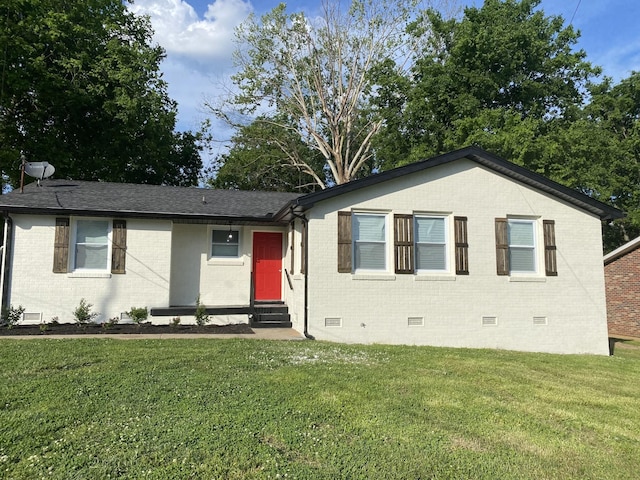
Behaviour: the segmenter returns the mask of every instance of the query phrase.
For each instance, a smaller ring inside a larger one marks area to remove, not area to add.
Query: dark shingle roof
[[[291,200],[300,195],[293,193],[223,190],[188,187],[182,187],[62,180],[45,180],[39,188],[35,182],[25,186],[23,194],[17,189],[0,197],[0,209],[13,212],[57,214],[83,214],[140,217],[201,219],[225,219],[268,220]]]
[[[346,193],[406,175],[462,159],[470,160],[482,166],[521,183],[551,195],[559,199],[598,216],[603,220],[621,218],[625,215],[620,210],[560,184],[532,171],[503,159],[480,148],[472,146],[400,167],[327,189],[301,196],[291,202],[298,211],[309,209],[316,203]],[[278,215],[287,215],[284,208]]]
[[[26,186],[23,194],[16,190],[0,197],[0,210],[8,212],[40,213],[55,215],[103,215],[107,216],[169,218],[174,220],[216,222],[288,222],[293,216],[293,211],[303,212],[319,202],[339,195],[375,185],[382,182],[462,159],[470,160],[497,173],[543,192],[607,220],[624,217],[622,212],[593,198],[559,184],[543,176],[500,158],[476,147],[468,147],[459,150],[377,174],[341,185],[305,195],[290,193],[204,189],[192,187],[179,187],[57,180],[45,180],[40,188],[34,183]]]

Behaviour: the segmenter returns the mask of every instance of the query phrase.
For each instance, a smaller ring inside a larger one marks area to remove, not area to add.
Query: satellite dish
[[[54,166],[49,164],[49,163],[45,161],[43,162],[26,162],[24,165],[24,171],[26,174],[39,180],[52,176],[55,171]]]

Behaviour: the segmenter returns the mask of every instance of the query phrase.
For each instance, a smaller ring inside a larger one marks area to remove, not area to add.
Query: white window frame
[[[538,223],[536,219],[524,218],[511,218],[507,218],[507,235],[508,243],[509,265],[509,275],[538,275],[540,271],[539,260],[538,233],[539,229],[537,225]],[[513,223],[527,224],[531,225],[533,242],[533,245],[516,245],[511,243],[511,239],[510,230]],[[511,260],[512,249],[531,250],[533,258],[533,270],[514,270],[512,259]]]
[[[242,229],[238,228],[211,228],[209,231],[209,258],[211,259],[232,260],[241,258],[242,254],[241,250],[242,236]],[[214,242],[214,232],[223,232],[227,235],[229,235],[229,232],[237,232],[237,243],[229,243],[229,245],[236,245],[237,251],[235,255],[214,255],[214,245],[226,245],[226,243]]]
[[[353,273],[387,273],[389,266],[389,254],[388,250],[389,246],[389,216],[387,212],[365,211],[354,211],[351,216],[352,218],[352,257]],[[371,216],[384,218],[384,241],[361,241],[356,239],[355,230],[356,216]],[[356,263],[357,258],[356,251],[356,247],[357,243],[369,243],[382,244],[384,252],[384,267],[375,269],[357,268]]]
[[[111,273],[112,251],[112,219],[101,217],[79,217],[77,218],[73,218],[71,223],[72,229],[70,239],[70,249],[69,256],[70,272],[89,273]],[[76,262],[76,253],[78,242],[77,243],[78,224],[81,222],[87,222],[89,221],[96,221],[105,222],[107,225],[107,242],[106,240],[107,253],[106,264],[104,268],[89,268],[77,267]]]
[[[451,242],[449,236],[450,229],[449,226],[449,215],[443,215],[423,213],[413,213],[414,243],[414,266],[415,272],[419,274],[424,273],[448,273],[450,270],[450,250]],[[418,263],[418,245],[444,245],[444,269],[427,269],[419,268]],[[424,242],[418,242],[418,219],[442,219],[444,223],[444,243]]]

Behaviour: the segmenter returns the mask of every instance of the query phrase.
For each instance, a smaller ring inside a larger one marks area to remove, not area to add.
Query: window
[[[386,219],[384,215],[372,214],[353,214],[353,241],[354,263],[355,270],[386,270]]]
[[[507,223],[508,228],[509,261],[511,273],[536,273],[536,254],[534,220],[514,220],[510,219]]]
[[[216,257],[239,257],[239,230],[212,230],[212,243],[211,256]]]
[[[76,227],[74,259],[74,269],[101,270],[106,270],[108,265],[109,247],[109,222],[106,220],[77,220]]]
[[[542,220],[542,235],[539,231],[539,221],[531,219],[517,219],[495,218],[497,275],[524,274],[534,274],[540,271],[541,255],[538,255],[537,238],[543,238],[544,244],[544,275],[549,276],[557,276],[556,246],[555,233],[555,222],[551,220]]]
[[[450,217],[402,214],[394,214],[394,248],[395,274],[412,274],[417,271],[428,272],[448,272],[451,265],[449,241]],[[467,225],[467,217],[453,216],[455,251],[455,273],[459,275],[469,275],[468,256]]]
[[[447,232],[445,217],[437,217],[415,216],[415,236],[416,252],[415,256],[416,270],[437,271],[446,271],[448,267],[447,264]]]
[[[126,274],[127,238],[127,225],[125,220],[114,219],[113,221],[94,219],[81,219],[73,221],[73,231],[69,217],[56,218],[53,261],[53,273],[67,273],[74,270],[94,271],[98,270],[107,271],[110,260],[111,274]]]

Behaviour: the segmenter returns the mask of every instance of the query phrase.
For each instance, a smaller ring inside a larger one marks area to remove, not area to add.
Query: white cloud
[[[136,14],[149,15],[155,32],[154,40],[166,49],[168,56],[181,56],[197,62],[220,61],[229,62],[234,48],[234,28],[246,19],[253,9],[250,3],[244,0],[215,0],[209,4],[204,18],[200,18],[193,7],[188,3],[182,0],[138,0],[128,8]]]
[[[189,2],[182,0],[138,0],[127,7],[137,15],[149,15],[154,33],[154,40],[166,50],[167,57],[160,67],[169,86],[169,96],[177,101],[179,112],[177,122],[177,130],[195,130],[207,115],[203,111],[204,98],[215,99],[224,94],[219,85],[227,82],[232,72],[232,54],[235,48],[234,37],[234,30],[254,10],[249,0],[210,0],[204,14],[201,18]]]

